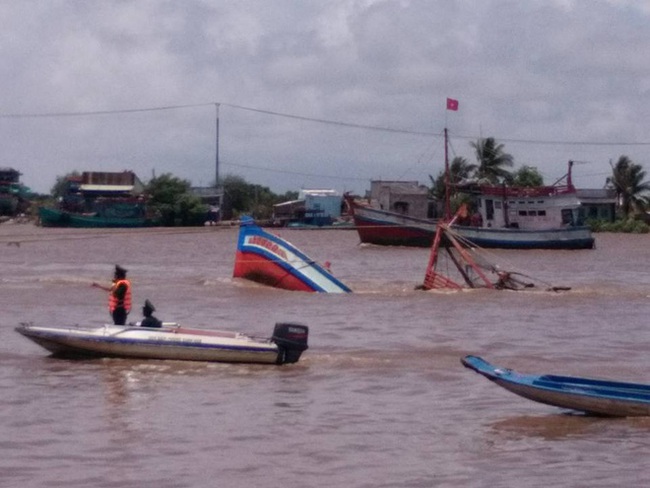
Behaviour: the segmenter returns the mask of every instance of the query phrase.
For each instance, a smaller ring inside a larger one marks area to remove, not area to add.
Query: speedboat
[[[23,324],[16,328],[17,332],[59,357],[109,357],[224,362],[280,364],[295,363],[307,348],[308,327],[302,324],[288,323],[276,323],[271,338],[258,338],[241,333],[228,331],[215,331],[183,327],[176,323],[164,322],[160,328],[144,327],[134,324],[124,326],[116,325],[108,325],[89,327],[72,327],[38,326],[30,324]]]

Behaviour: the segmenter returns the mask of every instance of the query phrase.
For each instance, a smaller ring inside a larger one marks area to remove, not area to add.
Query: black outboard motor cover
[[[277,364],[294,363],[298,361],[301,355],[308,347],[307,343],[308,339],[308,326],[295,323],[276,323],[274,330],[273,335],[271,340],[277,344],[279,349]]]

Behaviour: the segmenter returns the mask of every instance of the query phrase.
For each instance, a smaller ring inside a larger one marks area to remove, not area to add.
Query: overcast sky
[[[443,128],[450,129],[450,155],[475,159],[469,141],[494,136],[515,159],[515,166],[535,166],[550,184],[565,173],[568,159],[585,162],[574,167],[574,180],[580,188],[601,188],[610,170],[609,162],[623,155],[650,169],[650,2],[643,0],[400,0],[248,0],[118,1],[56,0],[28,2],[1,1],[0,164],[23,172],[22,181],[37,192],[49,192],[57,176],[73,171],[135,171],[145,183],[155,174],[171,173],[201,187],[215,183],[216,103],[220,104],[219,156],[221,177],[232,173],[281,193],[302,188],[324,188],[364,192],[372,179],[409,179],[426,183],[444,167]],[[459,100],[459,111],[446,111],[447,97]]]

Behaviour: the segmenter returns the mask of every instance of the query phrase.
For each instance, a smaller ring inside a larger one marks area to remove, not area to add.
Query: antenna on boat
[[[568,189],[568,190],[572,191],[573,189],[572,176],[572,167],[576,161],[570,160],[568,162],[568,168],[567,173],[552,184],[553,187],[557,186],[560,182],[566,178],[566,185]]]

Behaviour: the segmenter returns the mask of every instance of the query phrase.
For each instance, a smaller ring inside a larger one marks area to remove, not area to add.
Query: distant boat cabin
[[[335,190],[329,189],[301,189],[297,200],[293,200],[274,205],[273,210],[273,220],[276,225],[284,226],[294,224],[298,224],[321,226],[331,225],[342,216],[343,196]]]
[[[401,214],[406,216],[423,219],[429,219],[437,217],[435,201],[429,196],[429,189],[426,185],[421,185],[416,181],[394,181],[372,180],[370,192],[367,195],[371,205],[382,210]]]
[[[29,205],[28,198],[32,191],[20,182],[21,172],[9,167],[4,167],[0,169],[0,215],[5,216],[14,216],[25,211]]]
[[[133,171],[113,172],[98,172],[88,171],[78,175],[69,176],[66,181],[65,191],[59,202],[60,209],[71,213],[117,213],[132,217],[144,215],[145,211],[144,185]]]
[[[617,203],[616,190],[604,188],[602,189],[577,189],[577,195],[581,203],[580,213],[584,220],[597,220],[607,222],[614,222],[616,218],[616,211]]]

